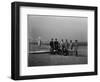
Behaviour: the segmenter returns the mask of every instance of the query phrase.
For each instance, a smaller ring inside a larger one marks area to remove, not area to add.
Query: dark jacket
[[[58,41],[55,41],[54,43],[55,49],[58,49],[59,44]]]
[[[53,48],[54,48],[54,42],[52,41],[50,41],[50,47]]]

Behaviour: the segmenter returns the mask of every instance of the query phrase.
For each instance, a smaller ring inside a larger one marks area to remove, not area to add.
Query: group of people
[[[50,42],[50,50],[51,54],[56,54],[65,55],[69,55],[74,53],[77,57],[78,55],[78,40],[75,40],[73,43],[71,39],[69,43],[68,40],[65,40],[64,42],[63,38],[60,42],[57,40],[57,37],[54,41],[53,37]]]

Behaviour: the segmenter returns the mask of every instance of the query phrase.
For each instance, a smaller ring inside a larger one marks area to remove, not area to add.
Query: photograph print
[[[88,34],[87,36],[88,28],[88,17],[72,16],[68,16],[50,15],[36,15],[28,14],[27,17],[28,24],[27,28],[28,32],[28,67],[41,66],[47,66],[64,65],[69,65],[88,64]]]
[[[98,71],[97,70],[97,42],[97,7],[95,6],[86,6],[74,5],[54,4],[39,3],[23,2],[12,2],[12,7],[11,5],[12,11],[11,16],[12,23],[11,27],[12,29],[11,34],[12,39],[11,62],[11,78],[15,80],[35,79],[48,78],[64,77],[81,76],[93,75],[97,75]]]

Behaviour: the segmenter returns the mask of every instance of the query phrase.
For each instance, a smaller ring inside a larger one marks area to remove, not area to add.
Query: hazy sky
[[[43,15],[45,16],[41,15],[28,15],[28,37],[29,41],[33,41],[38,39],[39,36],[42,39],[40,40],[46,41],[51,39],[52,38],[58,38],[59,40],[64,39],[72,40],[76,40],[76,39],[80,41],[87,41],[87,26],[88,18],[86,17],[76,17],[60,16],[49,16]]]

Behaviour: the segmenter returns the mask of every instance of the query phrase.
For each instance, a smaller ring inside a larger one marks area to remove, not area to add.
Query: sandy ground
[[[28,66],[41,66],[54,65],[66,65],[79,64],[87,64],[87,56],[77,56],[79,57],[73,56],[63,56],[57,55],[43,54],[37,54],[39,55],[35,54],[30,54],[29,57]]]
[[[88,63],[87,60],[88,56],[87,55],[87,47],[80,47],[79,50],[79,56],[74,56],[76,55],[70,56],[56,55],[52,54],[52,55],[48,53],[42,54],[28,54],[28,66],[42,66],[57,65],[67,65],[82,64],[87,64]]]

